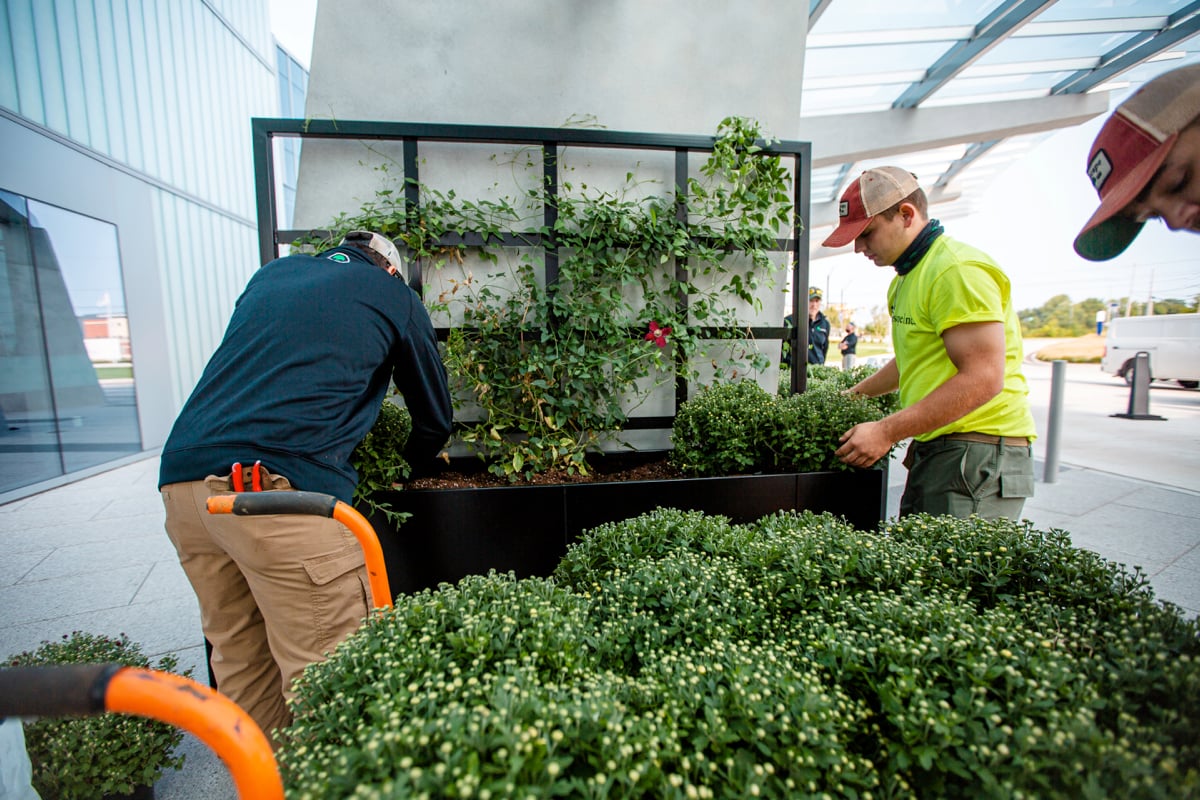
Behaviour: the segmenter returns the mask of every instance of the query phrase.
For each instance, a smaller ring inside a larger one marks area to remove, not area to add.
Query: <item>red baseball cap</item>
[[[1121,103],[1105,123],[1093,144],[1087,161],[1087,175],[1100,196],[1100,205],[1074,240],[1074,249],[1081,257],[1094,261],[1108,260],[1122,253],[1137,236],[1144,223],[1122,215],[1122,210],[1137,198],[1154,177],[1177,139],[1178,133],[1200,114],[1200,65],[1192,65],[1167,72],[1147,83]]]
[[[873,217],[897,204],[920,188],[915,175],[898,167],[886,166],[867,170],[846,189],[839,204],[840,225],[821,243],[826,247],[840,247],[854,241],[866,228]]]

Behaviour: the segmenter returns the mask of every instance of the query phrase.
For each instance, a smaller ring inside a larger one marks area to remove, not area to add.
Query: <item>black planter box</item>
[[[861,529],[874,529],[886,514],[887,472],[882,469],[841,472],[768,474],[722,477],[451,489],[418,489],[382,493],[377,499],[413,516],[396,529],[380,515],[370,516],[383,548],[391,590],[398,595],[455,582],[468,575],[512,571],[519,577],[549,576],[571,543],[585,531],[604,523],[620,521],[664,506],[726,516],[735,523],[751,522],[778,510],[829,511]]]

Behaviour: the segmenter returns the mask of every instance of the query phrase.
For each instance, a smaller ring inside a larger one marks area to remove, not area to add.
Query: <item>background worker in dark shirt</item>
[[[391,382],[395,382],[412,417],[412,431],[403,456],[418,470],[437,455],[449,436],[452,419],[451,399],[432,324],[419,296],[405,284],[399,252],[385,236],[354,231],[339,246],[317,256],[292,255],[269,262],[255,273],[239,298],[224,337],[178,417],[162,451],[159,483],[166,512],[166,528],[199,601],[204,634],[213,647],[211,666],[220,690],[240,705],[266,733],[291,723],[286,703],[294,677],[356,629],[369,610],[370,594],[362,550],[350,530],[332,518],[298,515],[251,517],[207,514],[207,497],[240,489],[299,490],[327,493],[350,504],[358,480],[349,455],[372,427]]]
[[[845,329],[845,335],[839,345],[839,349],[842,354],[842,370],[848,371],[854,368],[856,360],[856,349],[858,338],[856,334],[856,325],[852,322],[847,322]]]
[[[824,364],[826,360],[831,328],[829,321],[821,311],[822,295],[818,287],[809,288],[809,327],[808,364]]]
[[[831,327],[829,322],[820,310],[822,296],[819,288],[814,286],[809,288],[809,311],[808,320],[809,326],[808,347],[806,363],[813,364],[824,364],[827,352]],[[781,352],[781,363],[785,366],[791,366],[791,352],[789,339],[785,338]],[[789,329],[795,325],[793,315],[789,314],[784,319],[784,328]]]

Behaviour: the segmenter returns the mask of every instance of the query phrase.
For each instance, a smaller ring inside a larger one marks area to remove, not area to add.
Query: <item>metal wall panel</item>
[[[142,437],[147,449],[160,446],[179,406],[188,395],[223,332],[236,298],[258,264],[250,119],[278,114],[275,56],[267,0],[0,0],[0,150],[5,150],[0,186],[117,224],[126,286],[136,288],[129,315],[135,358],[150,366],[139,373],[138,392],[155,392],[155,398],[139,398],[139,406],[149,411]],[[138,214],[121,203],[138,196]]]
[[[9,21],[8,8],[8,0],[0,0],[0,107],[15,109],[18,107],[18,95],[16,71]]]

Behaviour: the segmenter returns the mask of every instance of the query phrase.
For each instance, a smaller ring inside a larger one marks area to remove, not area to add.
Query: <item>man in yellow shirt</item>
[[[879,421],[859,424],[844,433],[836,455],[845,463],[866,468],[882,458],[897,441],[913,438],[904,462],[909,473],[900,509],[901,514],[921,513],[1019,518],[1025,499],[1033,494],[1031,441],[1037,434],[1027,399],[1028,387],[1021,370],[1022,342],[1007,276],[985,253],[943,235],[941,223],[928,217],[926,196],[911,173],[892,166],[865,171],[842,195],[839,227],[822,243],[829,248],[850,244],[878,266],[894,266],[897,274],[887,292],[896,358],[849,390],[872,397],[899,389],[901,409]]]

